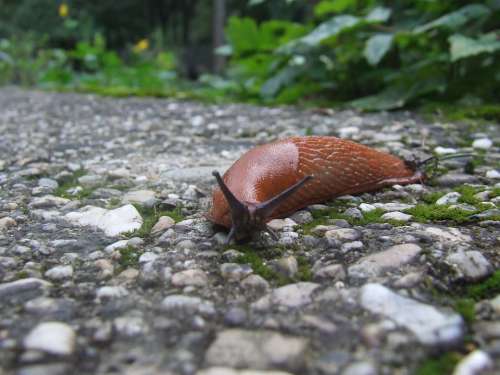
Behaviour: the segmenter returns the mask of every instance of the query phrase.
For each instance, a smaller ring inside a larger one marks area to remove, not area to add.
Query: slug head
[[[233,238],[237,240],[246,238],[256,231],[264,230],[270,233],[273,238],[278,239],[274,233],[266,224],[276,208],[287,198],[304,185],[313,176],[307,176],[274,197],[264,202],[260,203],[241,201],[235,196],[227,186],[217,171],[213,171],[212,175],[216,178],[217,183],[229,206],[231,214],[231,228],[228,236],[226,240],[227,245]]]

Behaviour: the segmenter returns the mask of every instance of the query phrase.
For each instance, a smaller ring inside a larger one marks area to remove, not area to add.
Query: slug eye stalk
[[[232,222],[232,226],[225,243],[228,245],[233,238],[237,239],[246,237],[256,230],[264,230],[270,233],[273,238],[277,238],[276,234],[266,226],[266,222],[273,213],[277,207],[281,205],[284,201],[298,190],[314,176],[307,175],[296,183],[275,196],[264,202],[256,204],[251,202],[243,202],[236,198],[227,186],[220,175],[216,170],[211,173],[215,178],[220,188],[230,207]]]

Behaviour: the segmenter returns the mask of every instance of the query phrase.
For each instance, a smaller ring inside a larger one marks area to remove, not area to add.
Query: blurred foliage
[[[178,73],[195,77],[209,70],[203,61],[212,59],[201,46],[209,47],[211,38],[211,2],[163,0],[104,2],[29,0],[0,0],[0,84],[12,83],[51,89],[88,91],[112,95],[171,95],[216,101],[237,100],[268,104],[311,103],[326,105],[344,103],[362,110],[388,110],[429,101],[460,103],[461,108],[498,102],[500,86],[500,0],[489,0],[473,3],[462,0],[403,0],[396,2],[380,0],[226,0],[229,16],[226,27],[227,45],[217,49],[217,53],[227,56],[229,63],[224,76],[202,74],[196,83],[180,79]]]
[[[288,21],[268,21],[257,24],[253,19],[233,17],[228,21],[227,34],[230,48],[223,50],[231,55],[231,64],[228,74],[228,79],[238,83],[237,87],[227,84],[238,96],[271,103],[293,103],[306,100],[324,98],[330,101],[349,101],[352,106],[366,110],[380,110],[400,108],[423,97],[436,99],[457,100],[465,97],[488,101],[498,100],[497,94],[500,88],[500,1],[496,0],[474,3],[453,0],[433,1],[424,0],[395,2],[368,0],[321,0],[314,6],[312,23],[300,24]]]

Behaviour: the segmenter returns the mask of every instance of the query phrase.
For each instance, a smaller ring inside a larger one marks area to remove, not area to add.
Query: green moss
[[[496,270],[490,277],[479,283],[467,286],[465,292],[468,297],[473,299],[477,301],[482,299],[494,297],[500,293],[500,270]]]
[[[87,172],[83,169],[79,169],[72,174],[64,178],[61,182],[60,186],[55,190],[54,195],[69,199],[78,199],[78,200],[86,198],[90,196],[95,189],[81,187],[83,188],[77,193],[73,195],[68,193],[69,189],[79,186],[78,178],[84,176]]]
[[[264,261],[256,252],[252,250],[253,251],[247,251],[242,255],[236,258],[235,262],[241,264],[249,264],[252,268],[254,273],[260,276],[269,281],[277,278],[278,276],[276,272],[264,263]]]
[[[113,197],[108,201],[108,205],[107,203],[108,208],[115,208],[119,206],[121,204],[122,200],[120,198],[116,197]]]
[[[423,201],[428,204],[433,204],[440,198],[446,194],[445,192],[433,192],[431,193],[425,194],[422,198]]]
[[[143,223],[141,228],[127,234],[127,237],[140,237],[144,238],[149,236],[151,230],[161,216],[169,216],[176,222],[182,221],[184,218],[182,214],[182,208],[179,204],[175,209],[171,210],[161,210],[155,207],[144,207],[135,203],[134,206],[138,211],[141,215],[143,219]]]
[[[425,223],[429,222],[442,221],[451,221],[457,223],[463,223],[472,221],[471,216],[477,212],[475,211],[471,212],[462,210],[458,208],[454,208],[450,209],[448,206],[444,206],[433,204],[419,204],[414,207],[406,210],[405,212],[412,215],[416,221]]]
[[[480,202],[481,201],[474,197],[474,195],[481,191],[485,190],[481,188],[478,188],[466,185],[463,185],[463,186],[456,188],[455,191],[460,193],[461,197],[459,198],[459,202],[474,205]]]
[[[142,251],[140,251],[133,247],[128,246],[128,247],[120,249],[119,248],[119,252],[121,255],[119,262],[120,266],[120,270],[123,270],[127,268],[133,267],[137,267],[139,259],[142,253]]]
[[[16,278],[19,279],[24,279],[29,277],[29,273],[26,271],[23,270],[16,273]]]
[[[459,298],[454,301],[453,306],[456,311],[463,317],[466,322],[470,324],[474,322],[475,318],[475,301],[469,298]]]
[[[297,276],[298,280],[303,281],[311,281],[312,279],[312,271],[309,262],[307,258],[303,256],[297,256],[298,268],[298,272]]]
[[[451,374],[455,367],[462,357],[462,355],[458,353],[454,352],[448,352],[439,356],[426,359],[419,367],[416,371],[414,375],[444,375]]]

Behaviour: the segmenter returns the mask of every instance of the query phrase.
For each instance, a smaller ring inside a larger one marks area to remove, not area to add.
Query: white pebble
[[[58,355],[69,355],[73,353],[75,348],[75,342],[76,336],[74,330],[67,324],[59,322],[45,322],[36,326],[28,335],[24,340],[24,348],[31,350],[39,350],[48,353]]]
[[[493,144],[493,142],[488,138],[482,138],[474,141],[472,145],[473,148],[482,149],[489,149]]]

